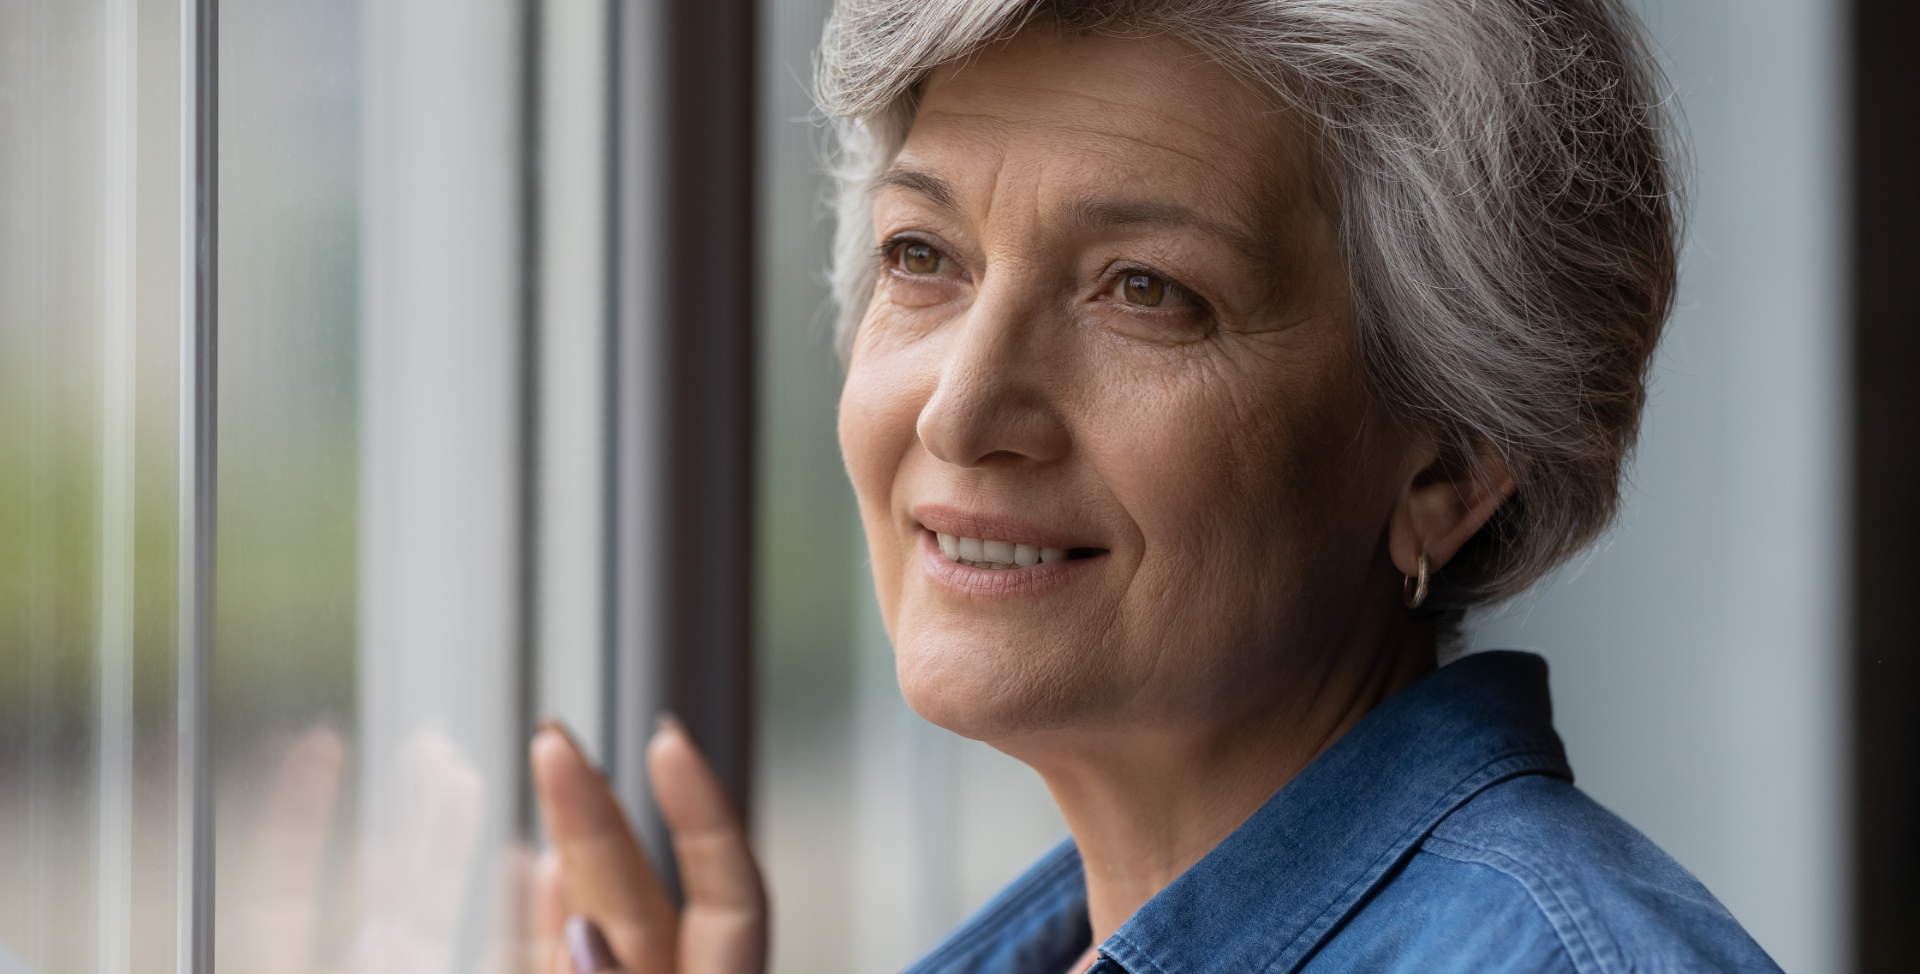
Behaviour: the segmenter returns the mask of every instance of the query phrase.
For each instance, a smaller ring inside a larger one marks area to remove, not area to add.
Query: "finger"
[[[671,833],[687,902],[681,925],[681,954],[683,974],[756,974],[764,969],[767,949],[767,906],[764,888],[743,824],[712,769],[679,721],[667,716],[648,746],[648,764],[657,800]]]
[[[679,920],[604,778],[592,769],[569,737],[554,724],[537,733],[531,746],[531,760],[543,821],[561,861],[562,885],[568,908],[597,922],[624,968],[634,974],[668,974],[672,971]]]

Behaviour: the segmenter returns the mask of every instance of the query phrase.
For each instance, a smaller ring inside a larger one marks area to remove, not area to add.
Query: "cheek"
[[[917,443],[916,425],[925,397],[910,362],[858,348],[850,365],[839,404],[838,429],[841,451],[857,499],[875,573],[882,610],[891,630],[901,571],[906,556],[892,502],[901,472]]]
[[[863,513],[875,502],[884,503],[892,473],[885,459],[888,454],[898,452],[890,447],[889,441],[898,437],[889,428],[889,404],[883,397],[877,396],[871,370],[855,365],[849,369],[838,406],[838,435],[841,452]]]
[[[1307,369],[1279,368],[1216,373],[1204,381],[1184,381],[1130,397],[1130,407],[1114,402],[1116,439],[1127,442],[1127,461],[1106,464],[1114,491],[1138,523],[1148,546],[1141,564],[1143,591],[1165,593],[1138,608],[1166,633],[1188,633],[1214,646],[1292,638],[1318,605],[1364,574],[1387,511],[1367,445],[1364,401],[1342,382],[1328,379],[1333,364],[1318,363]]]
[[[872,323],[864,323],[850,360],[839,403],[838,434],[843,457],[863,510],[876,506],[884,508],[903,457],[915,442],[918,416],[927,398],[920,363],[902,349],[871,341]]]

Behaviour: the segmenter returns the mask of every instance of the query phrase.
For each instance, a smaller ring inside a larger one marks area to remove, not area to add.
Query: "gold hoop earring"
[[[1419,556],[1417,582],[1414,576],[1403,576],[1403,601],[1408,609],[1416,609],[1422,605],[1427,597],[1429,589],[1429,560],[1424,550]]]

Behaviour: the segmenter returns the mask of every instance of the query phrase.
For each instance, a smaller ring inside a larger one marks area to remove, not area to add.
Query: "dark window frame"
[[[1909,495],[1920,478],[1920,386],[1912,375],[1920,356],[1920,324],[1912,307],[1910,283],[1920,262],[1920,182],[1920,59],[1912,50],[1920,31],[1920,9],[1907,0],[1859,0],[1852,6],[1852,140],[1853,460],[1853,555],[1850,608],[1855,632],[1852,681],[1853,871],[1853,962],[1859,974],[1920,971],[1920,776],[1920,619],[1914,611],[1920,589],[1920,509]]]
[[[606,752],[616,789],[635,815],[655,861],[672,880],[672,857],[650,801],[643,753],[657,713],[671,710],[687,725],[744,816],[748,809],[753,718],[751,641],[755,372],[755,213],[757,2],[741,0],[662,4],[614,0],[612,22],[610,313],[609,594]]]

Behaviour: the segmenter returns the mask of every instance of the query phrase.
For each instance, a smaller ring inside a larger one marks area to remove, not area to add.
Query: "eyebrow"
[[[1193,230],[1222,239],[1245,251],[1259,251],[1266,246],[1262,236],[1238,224],[1211,218],[1183,205],[1147,201],[1083,196],[1067,206],[1066,226],[1084,234],[1120,227],[1136,227]],[[959,195],[951,182],[930,171],[906,167],[894,167],[881,174],[873,183],[875,192],[884,187],[895,187],[918,194],[939,207],[953,211],[960,211]]]
[[[1137,227],[1193,230],[1222,239],[1245,251],[1259,251],[1266,245],[1260,235],[1241,225],[1212,218],[1181,205],[1148,201],[1087,197],[1073,201],[1068,207],[1067,225],[1078,232],[1090,232],[1119,227]]]
[[[875,192],[884,187],[895,187],[919,194],[943,209],[956,211],[960,209],[958,193],[950,182],[929,171],[903,167],[895,167],[889,169],[876,180],[873,187]]]

